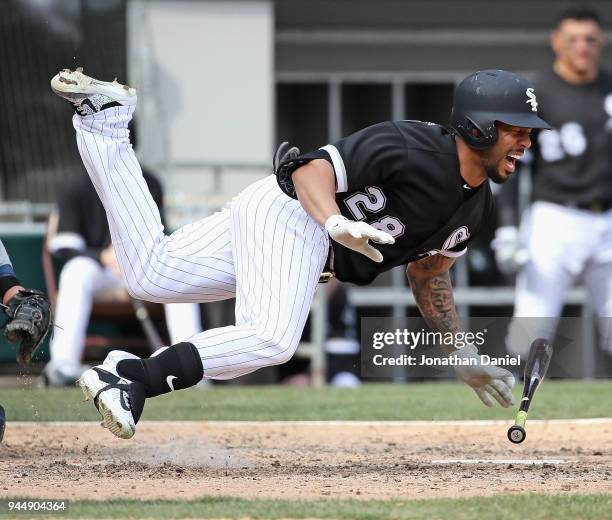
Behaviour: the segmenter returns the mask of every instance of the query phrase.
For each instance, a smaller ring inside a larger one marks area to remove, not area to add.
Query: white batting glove
[[[494,250],[496,262],[500,271],[504,274],[511,275],[519,271],[528,260],[528,253],[520,239],[519,230],[514,226],[502,226],[496,230],[495,237],[491,244],[492,249]]]
[[[514,377],[508,370],[489,364],[482,364],[482,359],[474,345],[467,345],[452,354],[456,356],[460,359],[466,360],[466,364],[456,365],[454,368],[457,376],[474,389],[479,398],[486,406],[491,407],[494,403],[493,398],[503,407],[508,408],[514,404],[514,399],[512,393],[512,388],[515,382]],[[471,365],[467,364],[467,359],[475,359],[477,364]]]
[[[378,263],[382,262],[383,256],[380,251],[372,246],[368,240],[382,244],[392,244],[396,241],[391,235],[386,232],[379,230],[364,222],[352,221],[343,216],[338,214],[328,218],[325,224],[326,229],[332,239],[348,248],[358,252]]]

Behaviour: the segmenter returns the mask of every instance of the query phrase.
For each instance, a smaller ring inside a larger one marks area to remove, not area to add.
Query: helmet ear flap
[[[467,130],[475,139],[480,140],[484,138],[483,132],[475,125],[473,121],[468,118],[468,121],[466,126]]]
[[[478,123],[468,116],[466,116],[465,133],[466,140],[471,147],[475,149],[484,149],[489,147],[496,143],[498,136],[497,129],[494,122],[485,129],[482,128]]]

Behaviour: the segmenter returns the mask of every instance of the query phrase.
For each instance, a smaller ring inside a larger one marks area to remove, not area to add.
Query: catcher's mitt
[[[37,348],[42,342],[51,327],[51,308],[49,300],[42,292],[35,290],[21,290],[9,300],[7,305],[1,305],[8,319],[3,326],[5,337],[12,342],[21,342],[17,356],[17,362],[26,364],[30,362],[33,354]]]

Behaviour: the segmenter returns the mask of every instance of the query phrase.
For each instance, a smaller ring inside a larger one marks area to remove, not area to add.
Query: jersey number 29
[[[366,220],[366,212],[373,213],[379,213],[385,208],[387,200],[382,190],[376,187],[366,187],[365,192],[358,192],[345,199],[344,202],[356,221]],[[386,232],[395,237],[401,236],[404,233],[405,227],[401,221],[394,217],[387,215],[377,220],[369,223],[372,227]]]

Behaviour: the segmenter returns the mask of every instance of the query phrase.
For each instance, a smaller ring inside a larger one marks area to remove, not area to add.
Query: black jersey
[[[100,252],[111,244],[110,232],[104,207],[90,179],[86,175],[82,175],[72,181],[64,188],[59,197],[58,204],[59,219],[57,233],[48,246],[52,252],[64,261],[76,256],[87,256],[100,262]],[[163,200],[161,184],[155,177],[143,170],[143,176],[154,200],[159,209],[163,220]]]
[[[584,207],[598,201],[612,201],[612,75],[601,70],[596,81],[585,85],[575,85],[568,83],[551,69],[539,74],[536,83],[539,104],[538,111],[540,116],[551,124],[554,129],[541,131],[533,136],[534,161],[533,166],[533,199]]]
[[[333,241],[334,269],[338,279],[359,284],[368,284],[379,274],[396,266],[439,253],[449,256],[458,256],[464,253],[467,245],[476,235],[492,210],[493,201],[488,181],[476,189],[469,188],[461,176],[454,138],[448,130],[438,125],[416,121],[397,121],[377,124],[366,128],[321,149],[301,156],[281,166],[278,173],[280,186],[289,196],[296,197],[291,181],[291,173],[301,165],[316,158],[325,158],[333,165],[336,177],[337,191],[336,199],[343,215],[352,220],[363,221],[394,236],[395,245],[377,245],[384,257],[383,263],[377,263],[364,256]]]

